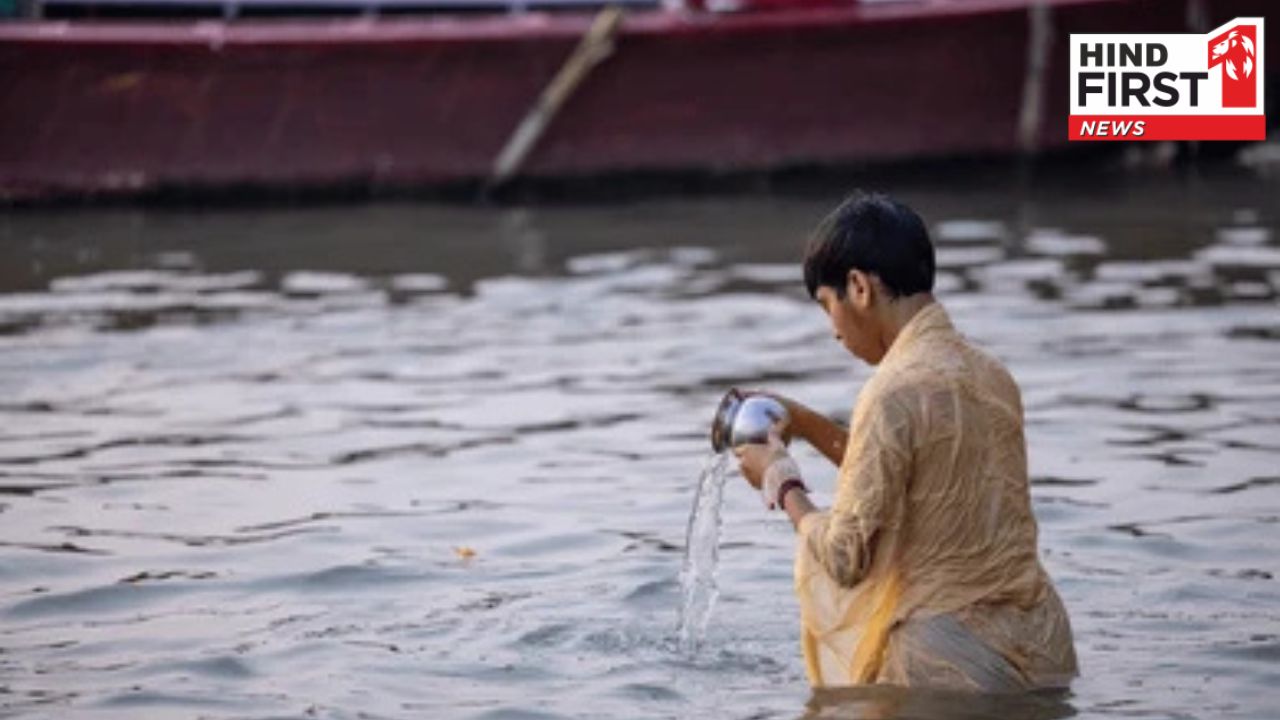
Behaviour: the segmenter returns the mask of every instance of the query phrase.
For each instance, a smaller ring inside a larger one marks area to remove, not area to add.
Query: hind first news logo
[[[1266,131],[1263,72],[1264,26],[1263,18],[1238,18],[1206,34],[1071,34],[1071,111],[1068,135],[1070,140],[1265,140]]]

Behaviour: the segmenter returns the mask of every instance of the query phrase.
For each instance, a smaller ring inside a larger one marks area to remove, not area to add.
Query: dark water
[[[1007,361],[1023,387],[1043,557],[1072,613],[1084,674],[1068,697],[977,700],[891,691],[810,694],[802,676],[790,579],[791,530],[735,478],[727,489],[719,600],[702,654],[687,660],[674,650],[682,538],[713,408],[728,385],[766,386],[843,416],[869,372],[841,351],[798,283],[797,244],[839,193],[643,201],[590,207],[487,209],[390,204],[291,210],[23,212],[0,217],[0,715],[35,717],[633,718],[638,717],[1274,717],[1280,680],[1280,184],[1236,170],[1215,175],[1086,176],[1029,188],[997,173],[893,180],[892,188],[927,215],[939,242],[940,294],[960,328]],[[798,457],[824,501],[834,473],[809,451]]]

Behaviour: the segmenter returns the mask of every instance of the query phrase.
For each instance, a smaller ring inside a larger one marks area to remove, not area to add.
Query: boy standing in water
[[[763,493],[768,506],[786,511],[798,534],[794,581],[800,605],[802,646],[809,680],[816,687],[877,683],[997,692],[1066,686],[1078,672],[1068,616],[1037,555],[1037,526],[1031,510],[1020,391],[1005,367],[961,337],[931,293],[935,274],[934,250],[923,222],[913,210],[884,196],[858,194],[845,201],[816,229],[803,264],[807,289],[829,317],[835,337],[853,355],[878,368],[859,394],[848,431],[799,403],[779,397],[792,415],[788,433],[805,439],[840,468],[832,508],[820,511],[812,504],[797,467],[779,438],[738,451],[743,476]]]

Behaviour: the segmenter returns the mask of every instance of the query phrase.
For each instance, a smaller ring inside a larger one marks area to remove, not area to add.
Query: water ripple
[[[190,213],[112,209],[0,217],[8,261],[0,269],[0,522],[0,714],[205,715],[223,717],[869,717],[876,713],[916,717],[1260,717],[1269,715],[1277,626],[1280,426],[1280,258],[1272,181],[1138,184],[1108,208],[1074,194],[1041,200],[1025,188],[912,190],[938,238],[939,292],[959,328],[1006,362],[1024,390],[1032,495],[1044,560],[1070,609],[1085,673],[1069,697],[965,700],[890,689],[808,694],[795,637],[791,530],[735,477],[726,485],[720,602],[700,656],[686,657],[675,646],[677,570],[709,414],[728,385],[779,390],[843,421],[869,371],[848,358],[800,284],[797,244],[833,198],[727,198],[600,207],[477,209],[404,204]],[[821,497],[829,496],[835,473],[803,450],[796,455]]]

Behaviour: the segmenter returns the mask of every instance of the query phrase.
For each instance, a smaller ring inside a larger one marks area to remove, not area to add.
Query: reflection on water
[[[1275,183],[1243,178],[1091,178],[1032,190],[981,175],[904,182],[893,188],[930,218],[939,243],[940,291],[960,328],[1008,362],[1023,387],[1043,556],[1072,613],[1084,674],[1069,697],[964,701],[890,690],[809,695],[799,657],[790,576],[791,528],[734,478],[726,488],[719,599],[703,651],[691,659],[676,651],[674,635],[684,534],[711,411],[727,386],[770,387],[842,416],[869,372],[844,355],[799,285],[796,244],[839,194],[502,210],[401,205],[213,212],[103,210],[0,216],[0,707],[29,717],[89,709],[99,716],[562,717],[1265,717],[1272,713],[1280,649],[1280,473],[1280,246]],[[815,453],[797,453],[815,487],[829,494],[833,472]]]
[[[1069,700],[1069,693],[1051,691],[1013,695],[982,695],[932,690],[911,689],[887,686],[815,690],[807,705],[801,720],[818,720],[828,718],[875,720],[927,718],[947,718],[951,720],[988,720],[992,718],[1016,718],[1020,720],[1056,720],[1076,716],[1076,711]]]

